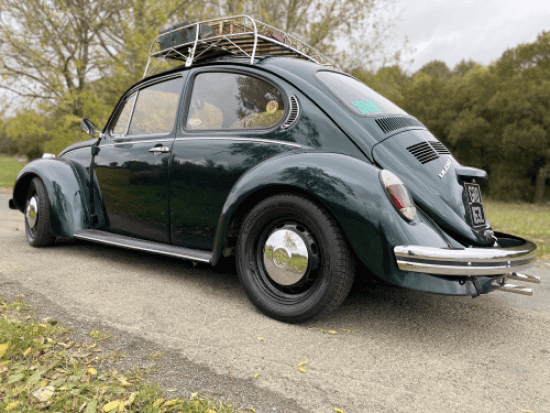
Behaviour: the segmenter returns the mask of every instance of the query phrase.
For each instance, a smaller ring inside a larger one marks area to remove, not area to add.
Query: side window
[[[267,128],[277,124],[284,114],[284,101],[280,92],[274,86],[254,77],[232,73],[219,73],[210,72],[198,74],[195,80],[185,127],[189,130],[245,129]]]
[[[173,129],[177,111],[178,101],[180,96],[183,83],[183,78],[180,77],[160,83],[158,83],[140,90],[132,117],[128,134],[129,135],[168,133]]]
[[[128,98],[124,104],[122,111],[121,111],[115,126],[112,130],[112,134],[122,135],[127,132],[130,120],[131,114],[136,96],[134,93],[130,98]]]
[[[158,83],[142,89],[127,100],[112,131],[113,134],[128,135],[155,134],[167,133],[173,130],[179,99],[183,84],[183,78],[179,77],[164,82]]]

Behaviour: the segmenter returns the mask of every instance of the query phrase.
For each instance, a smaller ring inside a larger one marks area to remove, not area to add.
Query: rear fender
[[[88,177],[86,171],[78,171],[72,163],[59,159],[38,159],[27,164],[18,175],[13,192],[13,203],[16,208],[24,212],[26,197],[32,179],[36,176],[40,177],[46,188],[50,204],[50,218],[52,235],[62,237],[72,237],[75,231],[85,228],[89,228],[88,187]]]
[[[236,212],[249,209],[254,206],[248,200],[253,199],[260,190],[265,197],[266,192],[275,194],[286,188],[290,191],[294,191],[305,194],[325,207],[338,222],[354,252],[368,269],[381,278],[385,278],[393,272],[390,262],[395,261],[392,246],[405,242],[409,245],[427,245],[447,248],[448,238],[431,220],[421,213],[412,224],[407,223],[392,206],[379,180],[379,168],[350,156],[340,154],[313,152],[300,152],[280,155],[269,159],[257,165],[242,176],[232,189],[224,205],[218,226],[214,248],[213,265],[218,261],[229,224]]]

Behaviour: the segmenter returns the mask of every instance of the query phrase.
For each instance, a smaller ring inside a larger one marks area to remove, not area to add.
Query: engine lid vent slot
[[[450,154],[450,152],[441,142],[437,141],[431,141],[429,142],[433,148],[437,153],[441,155]]]
[[[384,133],[388,133],[395,130],[402,128],[408,127],[415,126],[425,127],[421,122],[414,118],[400,117],[389,117],[383,118],[375,119],[376,123],[381,129]]]
[[[300,111],[299,108],[298,99],[293,95],[289,97],[290,108],[289,113],[286,119],[282,125],[282,129],[285,130],[291,127],[297,120],[299,116]]]
[[[407,147],[407,149],[411,154],[415,156],[420,163],[424,164],[439,158],[439,156],[428,142],[420,142],[422,143],[415,144],[411,146]]]

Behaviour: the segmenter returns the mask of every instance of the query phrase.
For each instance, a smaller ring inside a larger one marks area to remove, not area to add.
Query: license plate
[[[472,225],[474,228],[486,226],[486,220],[483,207],[480,186],[477,184],[464,183],[464,187],[469,208]]]

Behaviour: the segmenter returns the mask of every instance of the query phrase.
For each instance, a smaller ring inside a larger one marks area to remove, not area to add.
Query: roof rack
[[[229,55],[250,57],[250,64],[254,64],[255,57],[267,55],[272,56],[288,56],[302,58],[323,65],[339,68],[314,48],[299,40],[293,36],[267,24],[253,19],[245,14],[231,17],[226,17],[198,22],[183,22],[161,32],[154,40],[149,51],[149,57],[143,77],[147,76],[152,58],[172,59],[184,61],[187,68],[197,61],[222,55]]]

